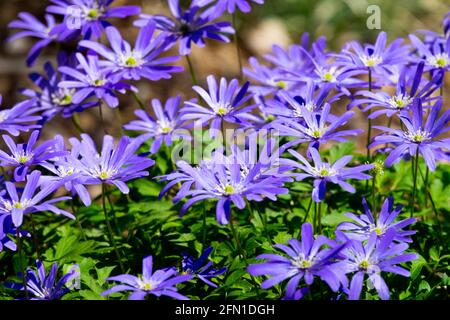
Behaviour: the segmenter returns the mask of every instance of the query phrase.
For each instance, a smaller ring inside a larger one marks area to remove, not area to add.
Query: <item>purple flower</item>
[[[287,256],[276,254],[263,254],[258,256],[257,259],[266,259],[267,261],[263,263],[249,265],[247,269],[251,276],[267,275],[271,277],[264,281],[261,286],[263,289],[267,289],[285,280],[290,279],[286,287],[285,296],[291,298],[297,296],[297,298],[301,298],[301,291],[297,290],[300,280],[304,278],[305,284],[309,286],[314,282],[314,277],[318,277],[323,281],[335,292],[342,287],[347,287],[347,279],[340,265],[336,260],[336,256],[345,246],[345,244],[338,244],[320,234],[315,240],[312,227],[309,223],[302,224],[301,242],[294,238],[288,241],[289,246],[278,244],[274,245],[274,247],[284,252]]]
[[[83,183],[90,184],[103,184],[103,183],[115,185],[122,193],[128,193],[129,189],[125,182],[140,177],[148,176],[146,169],[155,164],[154,160],[134,154],[142,143],[139,139],[131,139],[126,136],[122,136],[114,148],[114,138],[109,135],[104,135],[101,153],[99,154],[95,144],[91,137],[86,134],[81,134],[81,142],[75,138],[68,139],[73,147],[79,149],[79,159],[80,166],[75,168],[87,177]]]
[[[28,97],[35,98],[35,102],[33,110],[35,112],[42,112],[43,120],[48,121],[58,114],[60,114],[66,118],[71,117],[74,112],[81,112],[88,108],[99,105],[97,101],[83,101],[79,103],[74,103],[73,98],[77,91],[75,88],[63,88],[59,86],[60,83],[69,80],[73,80],[72,78],[64,74],[58,73],[49,61],[44,65],[45,75],[32,72],[29,76],[32,81],[37,85],[40,90],[38,91],[31,89],[22,89],[21,93]],[[72,63],[71,59],[63,55],[58,55],[58,66],[64,66],[75,67]]]
[[[218,0],[217,7],[223,6],[228,12],[228,13],[232,14],[238,9],[243,12],[247,13],[251,11],[251,6],[249,2],[252,2],[260,5],[264,4],[264,0]]]
[[[271,94],[275,94],[282,90],[287,90],[291,89],[291,83],[283,80],[285,72],[279,68],[271,68],[260,64],[256,58],[252,57],[249,59],[249,63],[253,70],[246,68],[242,68],[245,75],[257,81],[258,84],[250,86],[249,91],[253,92],[256,95],[266,96]]]
[[[341,54],[339,54],[337,63],[347,67],[365,70],[372,69],[376,69],[385,68],[392,65],[407,64],[410,50],[410,45],[403,45],[402,47],[403,39],[397,39],[387,46],[386,47],[387,37],[386,32],[380,32],[374,45],[370,44],[362,45],[355,41],[352,41],[343,49]]]
[[[314,148],[309,148],[308,152],[311,156],[314,162],[314,167],[300,154],[293,150],[287,150],[301,162],[298,162],[284,158],[284,162],[302,170],[304,172],[295,174],[293,175],[300,181],[307,178],[314,178],[314,186],[312,194],[312,199],[316,202],[320,202],[325,198],[326,192],[326,184],[329,182],[340,185],[345,191],[353,193],[357,190],[345,180],[349,179],[364,180],[371,179],[370,175],[362,172],[369,170],[375,166],[372,164],[367,164],[349,168],[345,167],[352,158],[352,156],[345,156],[338,160],[332,165],[328,163],[322,162],[319,152]]]
[[[210,160],[202,160],[199,166],[194,167],[183,161],[177,161],[178,172],[160,177],[164,180],[173,180],[168,184],[172,186],[179,182],[184,182],[174,199],[175,203],[185,197],[191,197],[181,208],[180,215],[184,214],[190,206],[197,202],[207,199],[217,199],[216,218],[219,224],[228,224],[231,212],[231,203],[241,210],[246,206],[245,199],[256,201],[261,201],[265,198],[275,201],[277,195],[288,193],[287,189],[283,187],[284,182],[292,180],[282,174],[287,169],[279,165],[279,150],[274,148],[273,141],[267,143],[258,159],[253,156],[243,158],[232,145],[233,154],[227,157],[217,151]],[[168,191],[168,185],[160,192],[163,194]]]
[[[450,110],[445,111],[438,119],[442,104],[442,100],[439,100],[431,109],[425,123],[423,121],[424,112],[422,107],[422,103],[420,99],[415,99],[410,113],[400,115],[400,119],[405,128],[404,130],[375,126],[373,127],[389,133],[381,135],[375,137],[369,147],[370,148],[381,144],[392,143],[395,147],[386,158],[385,162],[388,167],[400,160],[402,156],[408,153],[411,157],[417,154],[421,154],[430,170],[434,171],[436,167],[436,159],[435,150],[442,148],[446,149],[450,149],[450,139],[437,139],[438,136],[448,131],[450,127],[445,127],[450,119]]]
[[[82,69],[83,73],[75,68],[64,66],[60,67],[58,71],[75,79],[62,81],[57,85],[61,88],[68,89],[77,89],[78,91],[73,95],[72,99],[73,103],[78,104],[93,95],[99,100],[103,100],[109,106],[113,108],[118,107],[119,101],[115,93],[116,91],[125,94],[127,89],[130,90],[137,91],[137,89],[129,85],[122,82],[114,82],[109,77],[109,73],[100,67],[98,57],[90,55],[86,58],[81,53],[77,53],[76,57]]]
[[[424,63],[422,62],[417,65],[414,73],[407,67],[403,68],[399,76],[396,86],[396,90],[394,94],[390,94],[382,91],[378,92],[362,91],[356,93],[365,97],[360,99],[356,99],[348,106],[350,108],[355,105],[368,104],[363,110],[365,112],[376,107],[381,107],[381,108],[371,113],[368,118],[373,119],[383,114],[389,117],[409,109],[411,106],[415,98],[419,98],[424,102],[428,102],[437,98],[431,96],[433,92],[435,92],[442,76],[438,75],[434,76],[431,81],[426,80],[422,81]],[[410,89],[408,91],[408,85],[410,85]]]
[[[36,101],[32,100],[33,99],[21,102],[17,104],[11,108],[4,109],[0,111],[0,130],[5,131],[14,136],[18,136],[20,132],[27,132],[31,129],[37,129],[41,127],[40,125],[36,124],[30,124],[30,122],[41,120],[41,116],[32,116],[30,110]],[[2,97],[0,94],[0,106],[2,102]]]
[[[66,152],[66,156],[54,158],[52,162],[46,161],[40,164],[43,167],[49,171],[54,175],[41,176],[41,181],[44,183],[50,183],[64,181],[65,190],[72,192],[72,195],[78,194],[84,205],[88,207],[91,203],[91,198],[89,193],[85,186],[89,177],[80,170],[83,166],[79,159],[80,149],[79,151],[80,144],[75,144],[69,152],[66,148],[63,137],[58,134],[55,138],[55,144],[54,149],[58,151]]]
[[[297,121],[297,119],[286,119],[275,121],[270,126],[278,131],[279,135],[286,136],[295,137],[296,139],[286,144],[283,148],[288,148],[308,141],[312,147],[318,148],[320,144],[324,144],[331,140],[342,142],[346,141],[345,136],[355,136],[364,131],[360,129],[344,130],[338,131],[338,128],[346,124],[349,119],[354,115],[354,112],[347,112],[339,117],[330,116],[330,104],[326,103],[320,112],[315,112],[312,110],[308,110],[306,104],[297,104],[293,107],[298,107],[297,111],[301,117],[301,121]]]
[[[365,213],[357,216],[352,213],[344,214],[355,222],[344,222],[337,226],[337,230],[345,231],[348,238],[361,241],[368,240],[373,231],[380,238],[384,237],[387,231],[391,229],[394,229],[396,233],[393,240],[399,242],[412,242],[410,236],[417,232],[414,230],[403,230],[403,228],[415,222],[416,218],[410,218],[395,222],[395,220],[402,210],[402,205],[398,205],[395,209],[393,207],[394,201],[393,197],[388,197],[384,202],[381,211],[377,217],[374,217],[364,197],[362,202]]]
[[[142,14],[140,19],[135,22],[135,25],[141,27],[146,26],[149,21],[155,21],[156,27],[170,35],[169,38],[172,43],[179,41],[179,55],[188,55],[191,51],[191,46],[193,42],[199,47],[205,47],[205,38],[226,42],[230,41],[225,34],[234,34],[234,30],[229,22],[222,21],[220,22],[213,22],[221,13],[219,6],[211,7],[203,11],[200,10],[209,4],[214,0],[192,0],[188,9],[183,10],[178,0],[168,0],[169,7],[172,14],[175,18],[174,20],[162,15],[154,15]]]
[[[11,36],[7,41],[12,41],[26,37],[32,37],[40,39],[39,41],[35,43],[28,54],[26,62],[29,67],[33,65],[43,48],[44,48],[54,41],[59,42],[66,40],[70,36],[73,31],[64,29],[62,25],[56,25],[55,18],[51,15],[45,15],[46,25],[42,23],[29,13],[25,12],[21,12],[19,15],[19,20],[12,21],[8,26],[9,28],[22,29],[22,30]]]
[[[437,42],[435,42],[429,46],[425,45],[418,37],[414,35],[410,35],[409,37],[412,43],[416,48],[420,59],[415,60],[421,61],[425,61],[425,71],[433,70],[443,70],[447,71],[450,70],[450,37],[446,39],[446,41],[441,44]]]
[[[25,277],[27,291],[35,297],[30,300],[55,300],[59,299],[75,287],[75,282],[67,286],[68,283],[80,277],[80,274],[77,270],[79,265],[75,265],[55,284],[58,266],[57,263],[53,263],[48,275],[42,262],[36,259],[37,273],[30,268],[27,269]],[[5,283],[6,286],[13,289],[24,291],[24,287],[22,283]]]
[[[79,29],[84,38],[85,39],[96,38],[100,38],[105,27],[109,26],[111,24],[105,19],[114,18],[125,18],[129,16],[140,14],[140,6],[121,6],[110,8],[109,7],[113,0],[50,0],[54,5],[47,6],[47,12],[64,16],[64,23],[67,29],[70,30]]]
[[[111,26],[106,28],[106,33],[111,49],[97,42],[88,40],[83,40],[78,44],[82,47],[90,49],[106,59],[106,61],[102,61],[101,65],[108,71],[112,73],[111,78],[114,83],[123,79],[141,80],[141,77],[154,81],[171,78],[171,73],[184,71],[182,67],[165,65],[180,59],[176,56],[164,57],[159,57],[162,53],[168,49],[170,45],[165,34],[161,33],[153,37],[156,28],[154,23],[150,22],[139,31],[134,48],[126,41],[122,37],[116,28]]]
[[[159,150],[163,142],[168,146],[172,145],[174,139],[190,139],[189,133],[184,130],[183,122],[178,114],[181,101],[181,95],[167,100],[163,109],[161,101],[157,99],[152,99],[152,108],[156,117],[156,119],[143,110],[136,110],[135,115],[142,120],[134,120],[123,127],[127,130],[140,131],[146,132],[138,138],[145,140],[153,137],[154,140],[150,149],[150,152],[154,154]]]
[[[106,280],[120,282],[124,284],[114,286],[101,294],[104,296],[123,291],[134,291],[129,297],[128,300],[144,300],[148,294],[152,294],[157,297],[164,296],[168,296],[180,300],[188,300],[188,298],[177,292],[176,284],[190,280],[194,277],[191,275],[179,275],[175,267],[157,270],[153,272],[153,265],[152,256],[148,256],[143,259],[142,266],[142,275],[141,277],[125,274],[111,277]]]
[[[27,143],[23,144],[15,144],[11,137],[4,135],[2,136],[11,153],[10,155],[0,149],[0,166],[11,166],[15,167],[14,178],[17,181],[22,181],[27,173],[30,166],[35,165],[40,165],[46,160],[65,155],[65,152],[61,151],[53,151],[52,148],[55,144],[55,140],[53,139],[44,142],[35,148],[40,132],[36,130],[32,132]]]
[[[11,239],[11,236],[16,238],[17,234],[17,229],[12,222],[12,218],[10,214],[0,214],[0,253],[4,248],[8,248],[9,250],[16,251],[17,247],[16,243]],[[21,237],[25,236],[30,237],[31,235],[27,232],[23,230],[19,230],[19,236]],[[3,191],[2,195],[6,192]]]
[[[41,174],[39,171],[35,170],[27,177],[27,182],[19,198],[16,186],[10,182],[5,182],[8,198],[4,195],[0,195],[0,215],[11,215],[12,221],[15,227],[18,227],[22,224],[24,215],[37,212],[50,211],[56,214],[61,214],[72,219],[76,219],[72,214],[53,205],[53,203],[69,199],[71,197],[60,197],[45,201],[44,198],[45,198],[59,188],[62,183],[50,183],[43,186],[40,180]],[[37,191],[40,185],[40,189],[37,193]]]
[[[192,87],[202,98],[207,105],[207,108],[195,102],[189,101],[184,102],[187,106],[181,109],[181,120],[195,120],[203,124],[207,123],[211,121],[210,130],[210,137],[216,138],[221,129],[222,121],[243,125],[247,125],[251,121],[259,121],[256,117],[248,112],[255,107],[254,105],[242,107],[253,95],[247,94],[249,83],[247,82],[239,89],[238,79],[232,79],[228,84],[226,78],[221,78],[219,86],[214,76],[210,75],[207,78],[209,92],[198,86]]]
[[[302,86],[301,91],[295,91],[295,95],[293,95],[288,91],[282,91],[278,93],[275,99],[268,100],[266,103],[267,107],[263,109],[266,112],[274,115],[278,118],[299,119],[303,118],[302,109],[306,108],[310,112],[319,112],[322,110],[325,103],[331,103],[339,99],[342,94],[339,94],[327,99],[328,94],[332,89],[333,85],[328,83],[321,85],[320,88],[312,81],[308,81],[306,86]],[[333,119],[336,117],[328,115]]]
[[[209,261],[205,264],[207,260],[213,249],[211,245],[202,253],[200,257],[196,260],[192,257],[187,255],[187,253],[183,252],[183,258],[181,272],[183,274],[190,274],[197,277],[207,284],[213,287],[217,287],[217,285],[209,280],[207,279],[209,278],[218,276],[226,272],[228,268],[224,267],[219,269],[211,268],[213,262]]]
[[[362,290],[364,277],[367,273],[369,282],[377,291],[381,299],[386,300],[390,297],[389,290],[380,272],[387,272],[401,275],[407,277],[411,276],[409,271],[397,265],[399,264],[417,259],[417,255],[413,253],[403,253],[408,247],[407,243],[394,244],[393,240],[397,232],[393,229],[389,229],[381,240],[377,241],[378,237],[376,232],[372,232],[369,237],[368,241],[365,245],[358,241],[354,240],[350,240],[348,246],[340,252],[344,259],[341,266],[346,273],[354,273],[350,285],[348,292],[348,297],[351,301],[359,299]]]

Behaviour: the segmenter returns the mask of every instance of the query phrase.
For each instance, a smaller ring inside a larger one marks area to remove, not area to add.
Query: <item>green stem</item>
[[[233,27],[235,31],[234,40],[235,40],[236,52],[238,61],[239,71],[239,78],[242,82],[243,78],[243,74],[242,67],[243,66],[242,62],[242,58],[240,50],[239,42],[239,38],[236,17],[237,13],[236,12],[232,14],[232,19]]]
[[[103,104],[101,100],[99,100],[100,105],[99,106],[99,114],[100,118],[103,131],[106,136],[108,134],[104,121],[103,113],[102,108],[103,108]]]
[[[116,115],[119,126],[119,129],[121,136],[126,135],[124,134],[123,125],[123,121],[121,113],[119,107],[117,106],[114,110]]]
[[[42,261],[41,258],[39,250],[37,235],[36,231],[35,222],[33,218],[33,214],[31,212],[30,215],[30,219],[32,227],[33,237],[34,247],[35,245],[36,256],[39,261]]]
[[[372,210],[374,215],[376,216],[377,214],[377,209],[375,193],[376,193],[376,175],[374,172],[374,175],[372,179]]]
[[[369,146],[371,141],[372,121],[372,119],[368,118],[367,140],[367,161],[371,162],[370,161],[371,156],[370,154],[370,150]],[[368,81],[369,91],[372,91],[372,72],[371,68],[368,68]],[[371,112],[371,108],[368,112],[368,116],[370,116],[372,111]]]
[[[105,198],[106,198],[105,194],[106,189],[104,184],[102,184],[102,205],[105,217],[105,220],[107,227],[109,235],[110,241],[112,243],[119,265],[122,273],[126,273],[122,263],[120,255],[115,242],[113,233],[109,219],[108,215],[108,211],[107,211]]]
[[[140,109],[144,110],[145,112],[145,106],[143,102],[142,101],[142,100],[136,92],[132,91],[133,98],[134,98],[138,105]]]
[[[307,211],[306,211],[304,220],[302,221],[302,225],[306,222],[309,215],[310,210],[312,206],[313,201],[311,196],[308,206]],[[297,238],[300,238],[301,236],[301,229],[302,229],[300,225],[299,232]]]
[[[322,231],[321,214],[321,212],[322,202],[319,202],[318,205],[318,233],[320,234]]]
[[[428,187],[429,173],[429,169],[427,165],[426,170],[424,182],[424,190],[425,188],[424,202],[425,208],[429,207],[428,206]]]
[[[22,275],[22,281],[24,288],[25,298],[28,299],[28,289],[27,287],[25,270],[23,262],[22,242],[21,239],[19,228],[17,228],[16,231],[17,245],[20,263],[20,267]]]
[[[414,181],[413,186],[412,200],[411,205],[411,212],[410,216],[413,217],[414,211],[415,202],[417,183],[418,170],[419,156],[419,149],[417,148],[416,154],[414,158],[413,157],[413,161],[412,165],[414,165],[413,170],[413,177]]]
[[[191,60],[189,56],[190,55],[186,55],[186,60],[188,64],[189,69],[192,80],[194,85],[198,85],[198,83],[195,71]]]
[[[73,113],[71,119],[72,122],[74,126],[80,134],[85,132],[82,128],[79,122],[79,118],[77,113]]]
[[[232,220],[232,217],[230,217],[230,222],[229,220],[230,227],[233,237],[235,241],[236,247],[238,250],[239,255],[245,260],[246,265],[248,265],[247,260],[246,262],[246,257],[245,253],[242,249],[241,245],[237,231],[234,226],[234,224]]]
[[[313,225],[313,229],[316,230],[317,230],[317,202],[314,202],[314,210]]]
[[[203,227],[202,244],[202,251],[204,251],[206,246],[206,234],[207,236],[206,227],[206,209],[204,205],[203,208]]]
[[[77,224],[83,239],[84,240],[86,241],[87,239],[83,229],[82,226],[80,219],[77,217],[77,213],[75,207],[78,206],[74,203],[77,201],[77,198],[73,197],[72,196],[70,202],[72,213],[76,218]],[[71,196],[70,190],[68,193],[68,196]]]

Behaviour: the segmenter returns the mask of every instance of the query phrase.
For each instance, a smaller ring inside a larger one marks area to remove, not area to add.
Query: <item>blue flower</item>
[[[61,214],[72,219],[76,219],[72,214],[53,205],[53,203],[69,199],[71,197],[60,197],[44,201],[46,197],[58,189],[64,182],[64,181],[42,185],[42,181],[40,181],[41,173],[35,169],[27,178],[26,184],[20,196],[15,185],[10,182],[5,182],[8,198],[4,194],[0,196],[0,215],[10,215],[13,223],[16,228],[22,225],[24,215],[37,212],[50,211],[56,214]]]
[[[155,138],[150,149],[150,153],[156,153],[160,148],[163,142],[168,146],[172,145],[174,139],[182,138],[187,140],[191,138],[184,126],[179,114],[179,109],[181,102],[181,95],[167,100],[163,109],[161,101],[157,99],[152,99],[152,108],[156,118],[155,120],[150,114],[143,110],[136,110],[135,115],[141,119],[139,120],[134,120],[123,127],[127,130],[140,131],[145,132],[138,138],[145,140],[151,138]]]
[[[213,249],[213,247],[211,246],[205,250],[197,260],[190,256],[188,256],[186,252],[182,252],[183,258],[181,272],[183,274],[190,274],[196,276],[204,282],[209,285],[213,287],[217,287],[216,284],[208,280],[208,278],[219,276],[227,271],[227,268],[225,267],[219,269],[211,268],[213,262],[209,261],[205,264],[207,260]]]
[[[31,124],[30,122],[40,121],[43,117],[36,115],[32,115],[36,111],[32,108],[36,100],[30,99],[17,104],[11,108],[2,109],[0,112],[0,130],[5,131],[14,136],[18,136],[20,132],[27,132],[31,129],[37,129],[42,127],[38,124]],[[0,94],[0,106],[2,102],[2,97]]]
[[[401,213],[402,205],[398,205],[394,210],[393,205],[394,201],[393,197],[388,197],[384,202],[379,214],[375,218],[364,197],[363,200],[364,214],[357,216],[352,213],[344,214],[355,222],[344,222],[338,225],[336,229],[346,232],[347,237],[361,241],[368,240],[373,231],[380,238],[384,237],[388,230],[393,229],[397,232],[393,240],[400,242],[412,242],[410,236],[415,234],[416,230],[403,230],[403,228],[410,225],[417,220],[414,218],[405,219],[400,221],[395,221],[396,217]]]
[[[154,81],[171,78],[171,73],[184,71],[182,67],[166,65],[179,59],[179,56],[160,57],[160,55],[170,47],[170,41],[168,41],[166,34],[161,33],[153,37],[156,29],[155,23],[149,22],[145,27],[141,28],[136,40],[134,48],[126,41],[122,37],[120,33],[116,28],[111,26],[106,28],[106,33],[111,49],[98,42],[88,40],[84,40],[79,43],[79,46],[90,49],[106,59],[100,63],[107,71],[111,72],[112,81],[117,82],[123,79],[132,80],[138,80],[145,78]]]
[[[78,169],[81,174],[85,175],[84,183],[89,184],[111,184],[117,187],[123,193],[127,194],[129,189],[125,182],[140,177],[148,176],[149,172],[145,170],[155,164],[154,160],[134,154],[143,142],[138,139],[131,139],[126,136],[122,136],[116,146],[114,146],[114,138],[109,135],[104,135],[101,153],[98,153],[96,145],[90,136],[86,134],[81,134],[81,142],[75,138],[68,139],[73,147],[79,150],[77,171]]]
[[[112,294],[116,292],[125,291],[132,291],[133,293],[129,296],[128,300],[144,300],[148,294],[152,294],[158,297],[163,296],[168,296],[180,300],[188,300],[188,298],[177,292],[176,284],[190,280],[194,276],[187,274],[183,275],[179,275],[175,267],[157,270],[153,272],[153,260],[152,256],[148,256],[143,259],[142,266],[142,276],[140,277],[126,274],[110,277],[106,280],[120,282],[124,284],[114,286],[101,294],[104,296]]]
[[[75,284],[73,283],[67,287],[67,284],[80,276],[80,274],[77,270],[79,265],[75,265],[55,284],[58,266],[57,263],[52,264],[51,268],[48,274],[46,274],[45,268],[42,262],[36,259],[37,273],[33,269],[28,268],[25,275],[27,291],[35,297],[30,300],[57,300],[73,289]],[[6,286],[14,289],[24,291],[24,288],[23,284],[13,283],[5,283]]]
[[[118,18],[122,19],[132,15],[136,15],[140,13],[140,6],[120,6],[112,8],[108,8],[114,0],[50,0],[54,5],[47,6],[47,12],[64,16],[64,21],[63,25],[69,30],[79,30],[85,39],[96,38],[100,38],[105,28],[111,24],[105,19],[114,18]]]
[[[188,55],[191,51],[191,43],[193,42],[199,47],[205,46],[205,38],[208,38],[224,42],[230,42],[226,34],[234,34],[234,30],[229,22],[213,22],[221,13],[220,9],[216,6],[211,7],[203,11],[200,11],[214,0],[192,0],[188,9],[183,10],[178,0],[168,0],[170,10],[175,19],[173,20],[165,16],[159,15],[154,15],[142,14],[140,19],[135,22],[135,25],[141,27],[146,26],[150,20],[156,23],[157,28],[167,33],[171,42],[175,42],[179,41],[179,55]]]
[[[326,184],[329,182],[340,185],[347,192],[353,193],[357,190],[345,180],[350,179],[365,180],[373,178],[370,175],[362,172],[372,169],[374,165],[372,164],[361,165],[354,167],[344,167],[351,161],[352,157],[351,155],[345,156],[338,160],[332,165],[321,160],[320,153],[314,148],[309,148],[308,152],[311,156],[314,162],[314,167],[300,154],[293,150],[288,150],[292,155],[300,161],[299,163],[289,159],[283,159],[284,163],[289,164],[302,170],[304,172],[292,174],[300,181],[307,178],[314,178],[314,186],[312,194],[312,199],[316,202],[320,202],[324,200],[326,193]]]
[[[371,233],[365,246],[362,242],[354,240],[349,240],[346,248],[339,253],[343,258],[341,265],[342,270],[347,273],[353,273],[349,288],[347,291],[349,300],[355,300],[359,299],[362,289],[365,275],[367,275],[370,283],[376,290],[382,300],[387,300],[390,296],[389,290],[384,280],[381,275],[381,272],[388,272],[398,274],[406,277],[410,277],[410,272],[398,265],[398,264],[414,260],[418,258],[417,254],[404,252],[408,247],[407,243],[394,244],[393,240],[397,232],[393,229],[389,229],[381,240],[377,242],[378,236],[376,232]]]
[[[287,256],[276,254],[261,254],[256,259],[264,259],[268,261],[262,263],[249,265],[247,269],[249,273],[253,276],[267,275],[271,277],[263,282],[261,286],[263,289],[267,289],[285,280],[290,279],[286,286],[285,298],[293,299],[300,299],[304,292],[303,289],[297,289],[300,280],[304,279],[305,283],[309,286],[313,283],[314,277],[318,277],[323,281],[335,292],[341,288],[347,286],[347,279],[341,265],[337,260],[337,256],[346,244],[339,244],[321,235],[314,238],[312,226],[308,223],[302,224],[301,242],[293,238],[288,241],[289,246],[277,243],[274,247],[284,252]]]

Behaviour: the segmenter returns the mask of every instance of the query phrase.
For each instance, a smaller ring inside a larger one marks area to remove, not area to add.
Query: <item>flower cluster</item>
[[[261,284],[262,289],[267,289],[279,283],[289,279],[285,289],[285,299],[301,299],[304,294],[313,283],[315,277],[325,282],[334,293],[340,294],[344,293],[352,300],[359,299],[363,286],[363,281],[366,273],[369,281],[368,288],[375,288],[381,299],[389,299],[389,290],[381,275],[382,272],[397,274],[408,277],[409,272],[398,264],[418,259],[415,253],[405,253],[411,240],[408,236],[413,235],[415,231],[405,231],[401,229],[414,222],[415,218],[404,220],[393,223],[401,208],[396,208],[399,211],[389,212],[392,208],[392,198],[387,198],[379,217],[375,222],[365,200],[363,204],[367,213],[360,216],[350,215],[359,225],[351,223],[343,223],[336,229],[336,239],[332,240],[322,235],[314,237],[312,226],[308,223],[302,224],[301,242],[294,238],[289,241],[289,246],[277,243],[274,247],[284,252],[285,255],[269,253],[259,255],[256,259],[262,259],[266,262],[249,265],[248,272],[253,276],[267,275],[271,277]],[[306,285],[299,288],[299,283],[303,278]],[[346,277],[351,274],[351,281]],[[345,234],[340,230],[346,230]]]

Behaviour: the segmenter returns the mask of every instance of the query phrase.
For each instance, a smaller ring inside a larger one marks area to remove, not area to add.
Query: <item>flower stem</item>
[[[33,214],[31,212],[30,215],[30,219],[32,227],[33,237],[34,247],[35,245],[36,256],[39,261],[42,261],[41,258],[39,250],[38,241],[36,231],[35,222],[33,218]]]
[[[74,126],[80,134],[85,132],[82,128],[80,124],[78,115],[77,113],[73,113],[71,119],[72,122]]]
[[[100,99],[99,101],[100,105],[99,106],[99,114],[101,121],[102,128],[104,132],[105,135],[109,134],[108,133],[104,122],[103,111],[102,112],[103,104]]]
[[[25,275],[26,277],[23,261],[22,243],[19,229],[17,226],[16,231],[17,245],[20,263],[20,267],[22,275],[22,282],[24,287],[25,297],[27,300],[28,298],[28,290]]]
[[[102,205],[105,217],[105,220],[108,230],[110,241],[112,243],[119,265],[122,273],[126,273],[122,263],[120,255],[115,242],[113,233],[109,219],[108,214],[108,212],[106,206],[106,199],[105,201],[106,195],[105,196],[106,191],[105,189],[106,189],[104,184],[102,184]]]
[[[235,31],[234,40],[235,40],[236,52],[238,61],[239,71],[239,78],[242,82],[243,78],[242,63],[242,58],[240,50],[239,42],[239,38],[236,18],[237,14],[236,12],[232,14],[232,19],[233,27]]]
[[[206,209],[204,205],[203,208],[203,225],[202,230],[203,228],[202,243],[202,249],[204,252],[206,245],[206,234],[207,236],[206,227]]]
[[[428,206],[428,187],[429,173],[429,169],[427,165],[424,181],[424,204],[426,209]]]
[[[373,213],[376,217],[377,212],[376,197],[375,195],[376,191],[376,175],[375,173],[372,179],[372,207]]]
[[[138,94],[136,92],[132,91],[133,98],[134,98],[138,105],[140,109],[144,110],[145,112],[145,106]]]
[[[370,157],[371,159],[369,144],[370,146],[371,137],[372,123],[372,119],[368,118],[367,140],[367,161],[370,161]],[[368,87],[369,91],[372,91],[372,72],[371,68],[368,68]],[[367,115],[370,116],[372,112],[370,108]]]
[[[233,237],[235,241],[236,247],[238,250],[239,254],[245,261],[246,265],[248,265],[246,260],[246,256],[244,251],[242,249],[238,234],[231,217],[230,218],[230,222],[229,220],[230,227]]]
[[[311,207],[312,207],[312,203],[313,203],[312,197],[311,196],[308,206],[306,213],[305,211],[305,216],[302,222],[302,225],[307,221]],[[302,229],[300,225],[299,232],[297,238],[300,238],[301,236],[301,229]]]
[[[413,169],[413,181],[414,179],[413,185],[413,189],[411,207],[411,212],[410,216],[413,217],[414,211],[415,201],[417,185],[418,168],[419,158],[419,149],[417,148],[416,154],[414,158],[413,157],[412,165],[415,166],[411,169]]]
[[[114,110],[116,115],[119,127],[119,131],[122,137],[124,134],[123,125],[123,121],[121,113],[119,107],[117,106]]]
[[[317,208],[318,206],[318,214],[317,212],[318,220],[318,232],[321,233],[322,231],[321,214],[322,202],[319,202]]]
[[[188,64],[191,77],[194,85],[198,85],[198,83],[195,71],[191,60],[189,56],[190,55],[186,55],[186,60]]]

